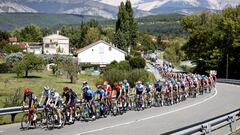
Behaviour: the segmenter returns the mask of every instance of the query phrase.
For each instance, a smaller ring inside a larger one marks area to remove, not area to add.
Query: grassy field
[[[4,74],[0,74],[0,107],[1,109],[4,105],[4,101],[9,97],[13,95],[16,91],[16,89],[20,89],[22,92],[24,88],[29,87],[36,95],[39,99],[41,97],[41,93],[44,85],[48,85],[49,87],[54,88],[59,92],[61,93],[63,88],[63,87],[67,86],[71,88],[80,96],[80,88],[84,80],[88,81],[89,85],[94,89],[95,89],[94,84],[95,79],[98,78],[98,77],[87,74],[82,75],[84,74],[79,75],[79,78],[76,84],[71,84],[69,79],[65,76],[61,76],[57,77],[52,74],[52,72],[45,71],[41,72],[36,72],[30,73],[30,78],[21,78],[17,79],[15,74],[10,73]],[[11,121],[11,116],[7,115],[5,116],[0,117],[0,124],[4,124],[12,122]],[[22,115],[18,114],[17,116],[16,114],[16,122],[20,121]]]
[[[80,98],[80,89],[84,80],[88,81],[90,87],[94,89],[93,90],[97,89],[95,88],[95,84],[96,80],[100,77],[96,76],[93,76],[89,74],[80,74],[78,77],[77,83],[75,84],[71,84],[69,79],[65,76],[59,76],[57,77],[50,72],[46,71],[42,71],[44,72],[33,72],[29,74],[29,78],[16,78],[16,74],[12,73],[0,74],[0,108],[4,107],[4,101],[8,98],[13,96],[17,89],[19,89],[23,92],[23,89],[27,87],[31,89],[39,99],[40,99],[42,91],[44,86],[47,85],[52,88],[57,89],[55,90],[61,93],[62,93],[63,89],[63,87],[67,86],[73,89],[78,95]],[[4,116],[0,117],[0,125],[2,124],[11,123],[11,115],[6,115],[8,116]],[[22,114],[18,114],[17,116],[16,114],[15,122],[19,122],[21,120]],[[151,83],[155,80],[154,75],[150,73],[150,77]]]
[[[96,77],[95,76],[84,74],[86,75],[79,75],[79,78],[76,84],[71,84],[69,79],[65,76],[61,76],[57,77],[53,75],[51,74],[53,73],[46,71],[42,71],[44,72],[36,72],[30,73],[30,78],[21,78],[17,79],[15,74],[9,74],[11,73],[4,74],[0,74],[0,108],[3,107],[3,102],[6,98],[15,93],[17,89],[23,90],[23,89],[27,87],[31,89],[36,95],[38,97],[40,97],[43,89],[43,86],[47,85],[52,88],[56,89],[58,92],[62,92],[63,87],[67,86],[71,88],[76,91],[77,94],[80,94],[80,89],[81,85],[84,80],[88,81],[90,85],[94,90],[94,81]]]

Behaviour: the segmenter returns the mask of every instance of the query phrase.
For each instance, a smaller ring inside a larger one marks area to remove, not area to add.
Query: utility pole
[[[228,62],[228,57],[229,57],[227,53],[227,57],[226,68],[226,79],[228,79],[228,69],[229,71],[228,67],[229,63]]]

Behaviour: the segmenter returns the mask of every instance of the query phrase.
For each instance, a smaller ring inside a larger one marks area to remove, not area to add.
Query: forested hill
[[[169,36],[177,36],[181,35],[185,33],[183,29],[180,25],[180,22],[184,15],[178,14],[160,14],[158,15],[153,15],[140,18],[137,19],[139,26],[140,31],[146,32],[151,34],[155,35],[159,34]]]
[[[94,19],[98,20],[101,25],[107,26],[114,27],[115,25],[116,20],[108,20],[101,17],[91,16],[76,15],[68,14],[58,14],[36,13],[1,13],[0,16],[0,29],[2,30],[11,31],[17,28],[23,27],[27,25],[28,24],[32,23],[36,24],[41,27],[47,27],[51,29],[53,28],[56,29],[58,25],[72,25],[76,24],[78,25],[81,21],[85,20]],[[137,18],[137,20],[140,31],[155,35],[159,34],[168,36],[171,35],[176,36],[181,35],[184,33],[179,23],[183,16],[184,15],[176,14],[160,14],[158,15],[153,15],[140,18]]]
[[[138,18],[136,19],[138,23],[138,26],[140,31],[148,33],[148,34],[157,35],[174,36],[180,36],[185,34],[185,32],[181,26],[180,27],[180,22],[184,15],[178,14],[161,14],[157,15],[152,15],[144,17]],[[115,25],[115,20],[103,20],[105,21],[100,21],[100,24],[104,25],[113,26]]]
[[[0,29],[2,30],[11,31],[17,28],[23,27],[28,24],[32,23],[36,24],[41,27],[48,27],[50,28],[57,25],[62,24],[79,24],[82,20],[86,20],[93,19],[102,20],[103,18],[101,17],[80,15],[64,14],[58,14],[40,13],[0,13]]]

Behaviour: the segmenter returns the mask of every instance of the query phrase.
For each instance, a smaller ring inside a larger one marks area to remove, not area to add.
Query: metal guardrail
[[[226,83],[233,84],[240,85],[240,80],[230,79],[217,79],[217,82],[222,83]]]
[[[164,135],[185,135],[194,134],[198,135],[203,134],[229,134],[235,131],[240,128],[240,109],[236,109],[238,110],[235,110],[226,114],[221,115],[211,119],[188,126],[178,129],[168,132],[161,134]],[[220,130],[221,129],[223,130]]]

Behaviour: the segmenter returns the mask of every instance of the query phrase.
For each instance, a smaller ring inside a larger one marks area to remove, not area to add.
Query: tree
[[[23,50],[20,46],[16,45],[9,45],[9,44],[5,47],[4,51],[5,49],[5,52],[9,54],[12,53],[22,52]]]
[[[127,46],[127,42],[125,38],[123,33],[119,30],[118,29],[117,33],[114,34],[113,43],[115,45],[117,45],[115,46],[123,50],[126,50]]]
[[[129,0],[127,0],[125,5],[122,1],[119,7],[118,17],[116,23],[116,28],[114,37],[116,43],[116,39],[122,39],[122,36],[126,41],[126,45],[127,46],[123,46],[119,47],[121,48],[126,51],[127,51],[128,47],[135,47],[137,44],[137,37],[138,29],[137,24],[134,19],[133,14],[133,12],[131,4]],[[119,33],[123,33],[123,36],[121,34]],[[125,45],[125,44],[119,44],[121,45]]]
[[[64,58],[66,59],[61,63],[61,69],[66,72],[69,78],[71,83],[76,83],[76,82],[78,78],[78,74],[80,71],[80,67],[77,62],[78,61],[74,61],[73,58],[69,57]]]
[[[17,38],[19,41],[32,42],[37,42],[41,40],[43,36],[43,34],[39,26],[38,26],[34,24],[29,24],[31,25],[28,25],[22,29],[19,29],[15,30],[14,34]]]
[[[228,8],[224,10],[219,14],[205,13],[189,16],[184,18],[181,22],[181,24],[185,30],[189,33],[189,39],[183,48],[185,51],[188,58],[198,62],[197,71],[203,73],[209,70],[217,70],[219,77],[225,77],[227,65],[230,71],[229,75],[230,77],[239,78],[240,74],[239,70],[240,66],[239,62],[240,44],[239,30],[240,28],[240,20],[238,19],[240,16],[240,7],[235,8]],[[229,61],[229,63],[226,62]]]
[[[35,54],[26,54],[22,59],[22,60],[17,62],[14,66],[15,71],[16,73],[20,73],[20,71],[26,72],[25,73],[25,77],[28,77],[29,72],[33,71],[34,70],[38,71],[43,69],[42,67],[44,63],[44,61],[42,57],[34,55]]]
[[[1,31],[0,29],[0,41],[5,41],[9,42],[9,39],[11,35],[9,35],[11,34],[5,31]]]
[[[184,39],[180,39],[178,38],[174,40],[169,43],[166,48],[164,52],[164,57],[163,55],[164,59],[165,59],[175,64],[179,64],[184,57],[184,53],[182,49],[181,49],[185,42],[185,40]]]
[[[141,56],[138,56],[130,58],[129,62],[131,67],[134,69],[135,68],[145,68],[146,63],[144,59],[145,58],[139,57]]]

